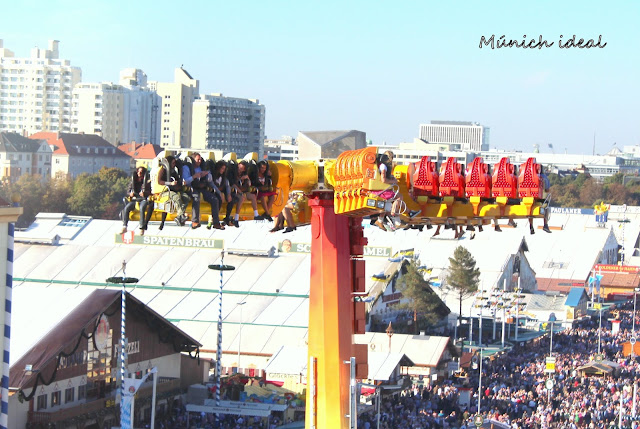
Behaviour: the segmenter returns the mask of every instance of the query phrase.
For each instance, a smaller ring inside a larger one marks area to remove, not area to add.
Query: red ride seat
[[[439,179],[437,171],[437,166],[435,162],[431,162],[429,156],[423,156],[419,162],[411,164],[410,167],[409,175],[407,175],[407,187],[411,189],[411,181],[413,181],[414,194],[413,195],[414,199],[421,196],[437,197],[439,190]]]
[[[517,187],[517,178],[515,174],[515,166],[511,164],[508,158],[506,156],[500,160],[498,164],[494,165],[494,170],[492,178],[492,197],[500,197],[515,198],[518,196]]]
[[[541,179],[541,175],[542,169],[540,164],[536,162],[536,158],[528,158],[526,162],[520,166],[520,171],[518,179],[518,197],[531,197],[542,200],[544,192],[544,183]]]
[[[439,191],[440,196],[444,196],[465,197],[465,179],[463,173],[463,166],[457,162],[455,158],[449,157],[446,162],[441,168],[441,171],[439,179],[440,182]]]
[[[465,179],[466,179],[466,197],[476,196],[484,198],[491,198],[491,177],[489,173],[489,166],[483,162],[482,157],[477,157],[468,166]]]

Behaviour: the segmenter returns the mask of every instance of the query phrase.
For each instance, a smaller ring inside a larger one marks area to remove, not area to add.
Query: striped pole
[[[120,400],[121,428],[124,429],[127,424],[123,424],[123,417],[126,413],[124,408],[125,386],[124,382],[126,373],[126,347],[125,343],[126,341],[125,337],[126,333],[125,325],[126,319],[126,293],[125,280],[126,276],[125,272],[126,268],[126,261],[123,261],[122,270],[121,305],[121,327],[120,350],[120,359],[121,363],[120,368],[120,392],[121,396]]]
[[[218,332],[216,356],[216,406],[220,406],[221,375],[222,342],[222,309],[223,287],[223,271],[228,271],[235,270],[235,266],[224,265],[224,249],[221,253],[221,259],[220,264],[209,265],[208,268],[214,270],[220,271],[219,296],[218,328]],[[218,415],[216,413],[216,419],[218,419]]]
[[[223,283],[223,268],[220,271],[219,298],[218,330],[216,364],[216,406],[219,407],[220,405],[221,373],[222,339],[222,305]],[[221,267],[224,267],[224,249],[221,253]]]
[[[11,312],[12,304],[13,259],[14,249],[14,234],[15,228],[14,223],[8,223],[7,249],[6,272],[5,304],[4,327],[4,346],[2,370],[0,413],[0,429],[6,429],[8,426],[8,410],[9,388],[9,375],[10,367],[9,363],[10,351]]]
[[[121,332],[120,339],[120,381],[120,427],[123,429],[130,429],[132,417],[130,412],[125,405],[125,386],[124,382],[126,374],[126,289],[126,283],[138,283],[138,278],[126,277],[126,261],[123,261],[122,266],[122,277],[111,277],[107,279],[107,283],[117,284],[121,284]]]

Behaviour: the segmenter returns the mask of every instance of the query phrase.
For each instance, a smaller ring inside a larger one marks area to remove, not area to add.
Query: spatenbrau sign
[[[217,249],[222,249],[224,246],[224,240],[220,239],[206,238],[191,238],[181,237],[159,236],[143,236],[135,235],[133,230],[126,233],[115,235],[115,243],[130,244],[153,246],[181,247],[192,248]]]

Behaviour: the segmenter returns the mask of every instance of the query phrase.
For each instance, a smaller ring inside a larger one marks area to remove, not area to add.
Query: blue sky
[[[419,124],[435,120],[468,120],[491,127],[491,147],[528,150],[538,143],[546,152],[550,143],[559,152],[591,154],[595,132],[597,153],[604,153],[614,145],[640,145],[639,107],[640,93],[640,2],[631,0],[611,2],[581,1],[450,1],[240,1],[115,1],[29,0],[5,3],[0,21],[0,39],[19,56],[27,56],[32,46],[46,47],[48,39],[60,40],[61,56],[82,68],[84,82],[117,81],[119,70],[128,67],[142,68],[151,80],[172,81],[174,68],[181,65],[200,81],[201,93],[220,92],[228,96],[259,99],[266,107],[266,130],[269,138],[315,130],[359,129],[377,144],[395,144],[418,137]],[[517,40],[542,37],[555,45],[544,49],[479,49],[480,37],[495,35]],[[558,49],[559,35],[567,39],[574,35],[586,39],[602,37],[607,46],[602,49]]]

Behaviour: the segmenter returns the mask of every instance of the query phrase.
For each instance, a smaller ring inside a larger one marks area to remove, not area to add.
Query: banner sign
[[[287,239],[286,239],[278,243],[278,251],[282,253],[311,253],[311,243],[294,243]],[[364,246],[363,255],[365,257],[384,257],[389,258],[391,255],[392,247]]]
[[[597,264],[593,267],[596,272],[600,272],[627,273],[633,273],[635,274],[640,272],[640,266],[618,265],[611,265]]]
[[[571,208],[557,207],[550,207],[550,213],[567,214],[573,214],[592,215],[595,213],[594,209]]]
[[[555,372],[556,366],[555,368],[556,362],[555,357],[548,357],[547,356],[546,361],[545,373],[555,373]]]
[[[130,231],[125,234],[115,234],[115,243],[120,244],[131,244],[151,246],[159,246],[176,247],[193,248],[216,249],[222,249],[224,245],[224,240],[220,239],[206,238],[193,238],[181,237],[159,236],[141,236],[133,234],[136,231]]]

